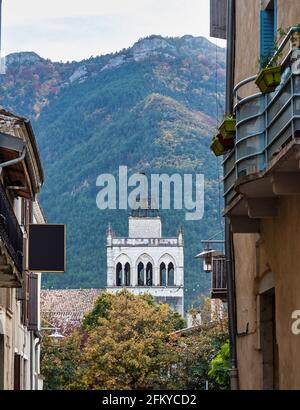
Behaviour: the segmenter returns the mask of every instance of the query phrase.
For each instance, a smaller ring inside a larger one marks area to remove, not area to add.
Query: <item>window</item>
[[[127,263],[125,265],[125,286],[130,286],[131,282],[130,277],[130,265],[131,264]]]
[[[160,286],[166,286],[166,267],[165,263],[161,263],[160,268]]]
[[[141,261],[138,265],[138,286],[144,286],[144,266],[142,262]]]
[[[169,263],[168,268],[168,286],[173,286],[175,285],[174,276],[174,267],[173,263]]]
[[[118,286],[122,286],[122,264],[120,263],[118,263],[116,269],[116,285]]]
[[[152,286],[153,284],[153,271],[152,264],[149,262],[146,267],[146,282],[147,286]]]
[[[273,54],[275,50],[275,43],[277,31],[277,0],[273,0],[268,3],[267,7],[263,10],[261,10],[260,23],[260,65],[263,66],[266,62]]]

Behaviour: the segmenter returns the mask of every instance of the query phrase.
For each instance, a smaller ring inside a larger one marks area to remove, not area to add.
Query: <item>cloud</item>
[[[209,30],[209,0],[57,0],[3,0],[4,7],[3,20],[3,48],[5,53],[17,51],[34,51],[42,56],[56,60],[79,60],[94,55],[103,54],[129,47],[140,38],[153,34],[159,34],[167,36],[180,36],[187,34],[208,36]]]

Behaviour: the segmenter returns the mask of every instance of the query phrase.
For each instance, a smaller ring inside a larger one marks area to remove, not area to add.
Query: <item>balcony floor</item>
[[[238,178],[235,184],[235,190],[238,194],[225,209],[224,216],[228,216],[232,223],[233,232],[238,233],[253,233],[260,232],[260,219],[269,218],[275,218],[278,214],[278,197],[288,195],[300,195],[300,139],[296,138],[291,141],[279,151],[269,163],[265,170]]]

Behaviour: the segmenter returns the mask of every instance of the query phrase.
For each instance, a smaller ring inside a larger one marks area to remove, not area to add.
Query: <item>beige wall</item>
[[[240,389],[252,389],[257,388],[257,383],[260,383],[261,376],[260,365],[260,355],[257,349],[257,337],[256,333],[257,329],[256,317],[256,293],[255,278],[257,274],[255,261],[257,252],[256,243],[257,235],[246,235],[238,234],[234,236],[234,249],[236,277],[236,288],[237,316],[237,344],[240,384]],[[251,350],[251,356],[248,354]],[[255,354],[255,360],[252,359]]]
[[[300,218],[300,197],[285,197],[280,199],[280,218],[263,222],[262,235],[264,239],[263,247],[266,251],[267,260],[274,275],[276,298],[276,315],[277,337],[279,348],[280,388],[300,388],[300,373],[299,369],[300,365],[300,336],[294,335],[291,330],[292,321],[291,317],[293,310],[300,310]]]
[[[284,197],[280,199],[280,217],[263,221],[261,225],[261,235],[234,235],[235,268],[236,272],[237,322],[237,331],[238,363],[241,389],[262,389],[261,356],[259,348],[259,333],[257,317],[257,296],[259,292],[259,286],[266,272],[272,272],[274,278],[276,305],[276,326],[279,355],[279,388],[284,389],[300,389],[300,374],[299,370],[300,362],[300,336],[294,335],[291,330],[292,322],[291,316],[293,311],[300,309],[300,197]]]
[[[243,80],[256,74],[258,70],[259,52],[259,30],[260,0],[236,0],[236,31],[235,64],[235,84]],[[255,92],[257,86],[253,85],[250,87],[246,86],[241,89],[241,96]]]
[[[260,10],[266,0],[256,0],[236,0],[236,33],[235,58],[235,84],[243,80],[256,74],[259,70],[259,66],[260,46],[259,42],[260,36]],[[286,29],[291,26],[300,23],[300,1],[296,0],[277,0],[278,7],[277,20],[277,28]],[[245,96],[258,91],[254,83],[250,85],[244,86],[241,90],[240,95]]]
[[[277,0],[278,7],[277,20],[277,24],[278,28],[281,28],[285,30],[287,28],[295,24],[299,24],[300,22],[300,1],[298,0]]]

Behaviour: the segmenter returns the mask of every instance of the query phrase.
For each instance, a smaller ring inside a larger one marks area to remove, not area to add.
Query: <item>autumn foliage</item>
[[[178,329],[184,328],[184,321],[178,314],[172,311],[168,305],[155,303],[150,295],[135,296],[125,290],[115,295],[104,293],[98,299],[93,310],[84,319],[81,331],[65,338],[55,348],[47,342],[43,347],[42,363],[43,373],[46,378],[45,387],[51,389],[76,389],[109,390],[126,389],[130,390],[145,389],[199,388],[203,382],[202,378],[208,377],[209,361],[218,353],[218,349],[225,340],[227,328],[225,324],[210,324],[205,331],[200,330],[191,336],[183,336]]]

